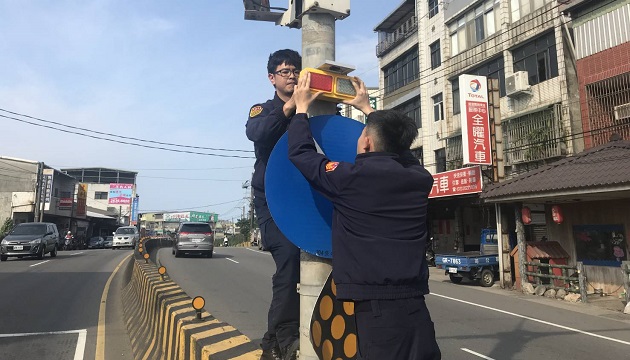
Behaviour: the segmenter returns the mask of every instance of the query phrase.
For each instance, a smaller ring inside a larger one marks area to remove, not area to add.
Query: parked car
[[[210,224],[201,222],[185,222],[180,224],[178,229],[175,235],[175,239],[173,243],[172,253],[175,257],[179,257],[184,254],[195,254],[204,255],[210,258],[213,256],[214,234]]]
[[[15,226],[5,237],[0,243],[0,261],[5,261],[10,257],[36,256],[39,260],[43,258],[45,254],[50,253],[50,257],[56,257],[60,239],[59,233],[56,224],[52,223],[47,223],[39,222],[37,223],[22,223]]]
[[[113,234],[113,238],[112,249],[127,247],[134,248],[136,244],[139,239],[139,233],[136,227],[132,226],[127,226],[123,227],[119,227]]]
[[[104,248],[112,248],[113,242],[113,236],[107,236],[104,241]]]
[[[88,243],[87,249],[94,249],[98,248],[102,249],[106,246],[104,246],[105,241],[103,237],[99,236],[95,236],[97,237],[91,237]]]

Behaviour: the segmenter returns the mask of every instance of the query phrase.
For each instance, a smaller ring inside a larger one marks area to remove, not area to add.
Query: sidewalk
[[[603,296],[592,294],[587,295],[587,303],[572,303],[567,301],[547,298],[543,296],[527,295],[519,291],[510,289],[501,289],[497,281],[492,287],[486,288],[479,286],[475,288],[479,290],[493,292],[498,295],[511,296],[519,296],[529,298],[543,303],[547,303],[551,306],[556,306],[560,304],[577,305],[584,309],[596,309],[616,312],[620,315],[620,319],[630,321],[630,315],[624,314],[625,303],[619,298],[615,296]],[[438,269],[434,267],[429,267],[430,280],[442,282],[450,282],[448,275],[445,274],[444,270]]]

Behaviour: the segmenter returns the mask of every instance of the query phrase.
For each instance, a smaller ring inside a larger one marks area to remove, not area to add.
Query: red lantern
[[[552,214],[552,218],[555,223],[560,224],[564,221],[563,216],[561,209],[562,208],[558,205],[554,205],[551,209]]]
[[[522,209],[522,220],[525,225],[527,225],[531,224],[532,221],[531,216],[531,211],[529,207],[525,206],[523,206]]]

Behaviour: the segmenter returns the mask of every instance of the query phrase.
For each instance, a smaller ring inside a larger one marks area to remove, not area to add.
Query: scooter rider
[[[65,250],[69,250],[71,245],[74,238],[74,237],[71,232],[72,231],[68,231],[65,236],[64,239],[65,239],[64,244],[64,248]]]

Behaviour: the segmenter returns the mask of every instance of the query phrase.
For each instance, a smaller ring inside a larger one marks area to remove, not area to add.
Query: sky
[[[105,167],[138,172],[137,192],[140,197],[140,212],[193,210],[217,213],[222,220],[239,219],[249,193],[242,185],[253,173],[253,144],[245,137],[245,125],[251,105],[271,99],[274,90],[267,78],[266,65],[269,54],[279,49],[292,48],[301,52],[301,31],[259,21],[245,21],[242,1],[102,0],[49,1],[0,0],[0,155],[44,162],[53,168]],[[370,86],[378,86],[378,60],[374,53],[378,38],[373,28],[399,5],[400,1],[352,0],[350,17],[336,23],[336,61],[357,67],[351,75],[358,75]],[[189,146],[242,151],[225,151],[176,147],[125,139],[120,136]],[[130,145],[121,142],[219,155],[215,156],[176,152]],[[287,7],[289,0],[271,0],[271,6]],[[8,116],[61,130],[32,125],[1,116]],[[78,135],[73,132],[115,140],[110,141]]]

